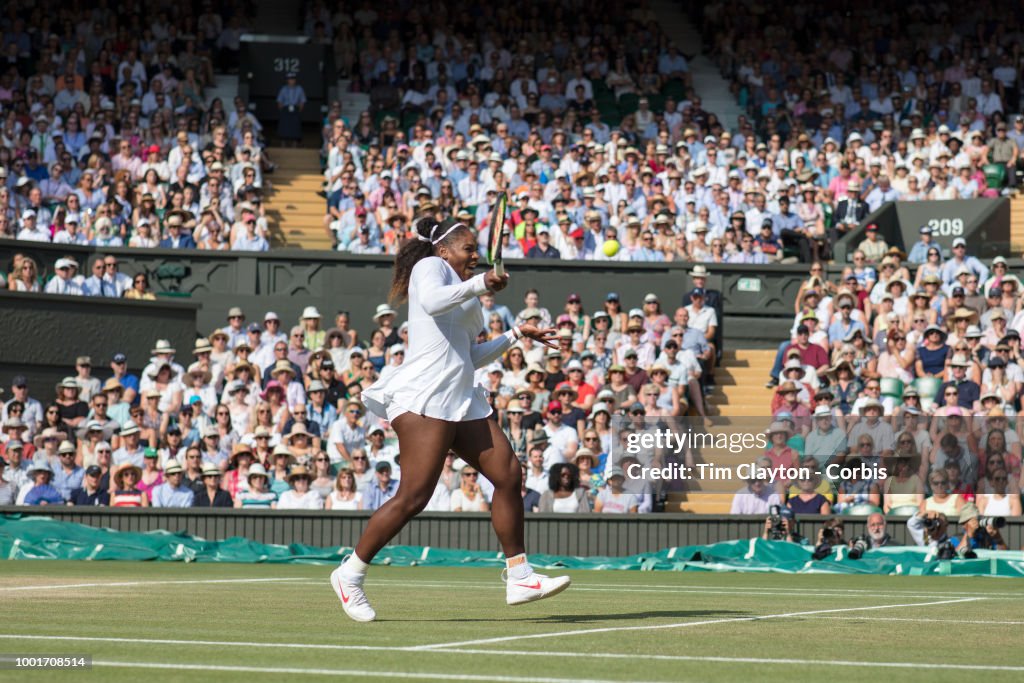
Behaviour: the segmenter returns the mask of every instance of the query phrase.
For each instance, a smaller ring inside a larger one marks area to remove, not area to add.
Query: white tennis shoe
[[[374,620],[376,615],[365,594],[362,586],[365,576],[361,576],[356,579],[346,575],[340,565],[330,575],[331,585],[339,599],[346,614],[352,619],[358,622],[369,622]]]
[[[571,585],[571,578],[567,576],[549,577],[532,571],[525,579],[513,580],[507,577],[507,571],[503,570],[502,578],[506,583],[506,600],[508,605],[518,605],[551,597],[563,591]]]

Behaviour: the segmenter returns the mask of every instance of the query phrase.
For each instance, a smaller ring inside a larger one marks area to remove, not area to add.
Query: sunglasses
[[[364,456],[355,456],[350,459],[353,461],[368,461],[368,458]]]
[[[464,477],[478,477],[478,473],[476,472],[463,472],[462,475]]]

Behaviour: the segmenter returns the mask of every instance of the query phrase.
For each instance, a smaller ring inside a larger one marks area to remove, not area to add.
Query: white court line
[[[419,650],[419,652],[457,652],[471,654],[493,655],[504,654],[519,657],[537,656],[544,657],[602,659],[654,660],[663,661],[699,661],[723,663],[751,663],[781,665],[825,665],[855,667],[895,668],[917,668],[986,671],[1001,671],[1024,672],[1024,666],[920,662],[877,662],[857,660],[825,660],[782,658],[730,657],[722,656],[628,654],[612,653],[529,651],[474,649],[459,649],[455,650]]]
[[[171,663],[110,661],[93,661],[94,666],[153,669],[230,672],[263,673],[297,675],[340,676],[452,681],[472,681],[502,683],[632,683],[628,681],[566,678],[465,674],[445,672],[432,673],[422,672],[381,671],[311,668],[305,669],[295,668],[193,664],[175,662]]]
[[[665,587],[660,588],[640,587],[644,584],[635,584],[637,588],[621,587],[616,584],[603,584],[608,587],[598,587],[599,583],[582,585],[574,584],[571,588],[572,592],[585,591],[598,592],[665,593],[734,595],[736,591],[726,589]],[[504,584],[493,582],[469,582],[457,581],[449,582],[376,580],[370,579],[366,581],[366,586],[389,585],[449,588],[455,586],[469,586],[504,590]],[[763,589],[755,591],[758,596],[766,595],[792,597],[806,597],[858,598],[865,597],[865,593],[858,591],[847,594],[842,592],[819,592],[815,589],[809,591],[793,590],[778,590]],[[867,591],[867,596],[874,597],[922,598],[947,597],[1004,597],[1000,594],[984,593],[954,593],[950,594],[891,592],[875,592]],[[324,581],[304,581],[301,585],[322,585]],[[1015,594],[1020,599],[1024,599],[1024,593]]]
[[[242,648],[270,648],[293,649],[328,650],[400,651],[406,649],[402,647],[299,643],[252,642],[238,641],[198,640],[147,638],[98,637],[86,636],[15,634],[0,634],[0,640],[29,640],[108,643],[165,645],[203,646]]]
[[[796,588],[788,589],[775,586],[751,587],[729,587],[718,584],[706,588],[692,584],[592,583],[573,583],[572,590],[621,589],[673,589],[677,592],[713,592],[713,589],[720,589],[718,593],[729,594],[740,592],[750,592],[762,595],[818,595],[822,596],[847,594],[874,597],[921,597],[925,598],[946,597],[1004,597],[1024,599],[1024,592],[993,592],[985,591],[967,592],[930,591],[926,593],[888,590],[812,588],[808,591]],[[367,585],[407,585],[447,587],[457,586],[504,587],[497,582],[456,580],[449,582],[428,579],[423,581],[412,580],[374,579],[371,574],[367,581]],[[308,580],[307,585],[321,584],[322,581]]]
[[[557,652],[533,650],[524,651],[514,650],[435,648],[429,650],[386,646],[371,646],[293,643],[179,640],[171,639],[142,639],[103,637],[59,636],[40,636],[12,634],[0,635],[0,639],[45,640],[100,642],[114,642],[124,644],[147,644],[231,647],[270,649],[276,648],[410,652],[414,654],[474,654],[494,656],[577,658],[596,659],[647,659],[661,661],[703,661],[723,663],[758,663],[778,665],[807,664],[822,664],[853,667],[897,668],[917,668],[924,664],[907,662],[875,662],[865,661],[792,659],[642,654],[630,653]],[[1024,666],[1013,666],[927,662],[928,667],[938,669],[992,671],[1024,671]],[[958,620],[927,620],[939,622],[972,623]],[[109,666],[130,665],[127,663],[101,663]],[[978,622],[983,623],[1013,624],[1022,622]]]
[[[754,621],[857,611],[931,606],[980,600],[983,598],[963,598],[920,603],[893,604],[809,611],[707,620],[654,625],[597,628],[512,636],[435,644],[413,647],[408,649],[419,650],[441,648],[455,648],[468,645],[474,645],[521,640],[626,631],[655,630]]]
[[[832,620],[883,621],[923,623],[947,623],[966,624],[999,626],[1020,625],[1024,625],[1024,621],[1002,620],[976,620],[954,619],[913,618],[903,617],[878,617],[856,616],[833,616],[823,615],[807,617],[811,619]]]
[[[19,586],[0,586],[0,591],[24,591],[87,588],[98,588],[136,586],[193,584],[227,584],[250,583],[279,582],[295,582],[304,581],[299,577],[291,578],[267,578],[233,579],[178,580],[162,580],[119,582],[101,582],[66,584],[29,585]]]

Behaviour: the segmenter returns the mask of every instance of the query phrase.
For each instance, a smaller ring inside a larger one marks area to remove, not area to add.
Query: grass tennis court
[[[504,606],[504,588],[493,569],[373,567],[366,587],[380,620],[360,625],[346,619],[327,581],[329,566],[33,561],[0,562],[0,653],[92,655],[96,663],[91,671],[0,671],[0,680],[23,681],[216,681],[283,680],[332,676],[363,680],[514,681],[522,683],[600,681],[792,681],[795,672],[813,672],[820,681],[862,681],[885,676],[904,681],[1018,681],[1024,672],[1019,650],[1024,594],[1017,581],[965,578],[588,571],[572,572],[574,587],[554,599],[513,608]]]

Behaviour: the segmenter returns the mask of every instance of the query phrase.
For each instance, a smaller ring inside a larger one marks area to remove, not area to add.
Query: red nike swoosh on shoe
[[[523,583],[515,584],[518,586],[533,590],[540,589],[541,585],[538,579],[533,585],[521,584]]]
[[[348,604],[347,603],[349,599],[349,596],[346,596],[340,582],[338,584],[338,589],[344,604]]]

